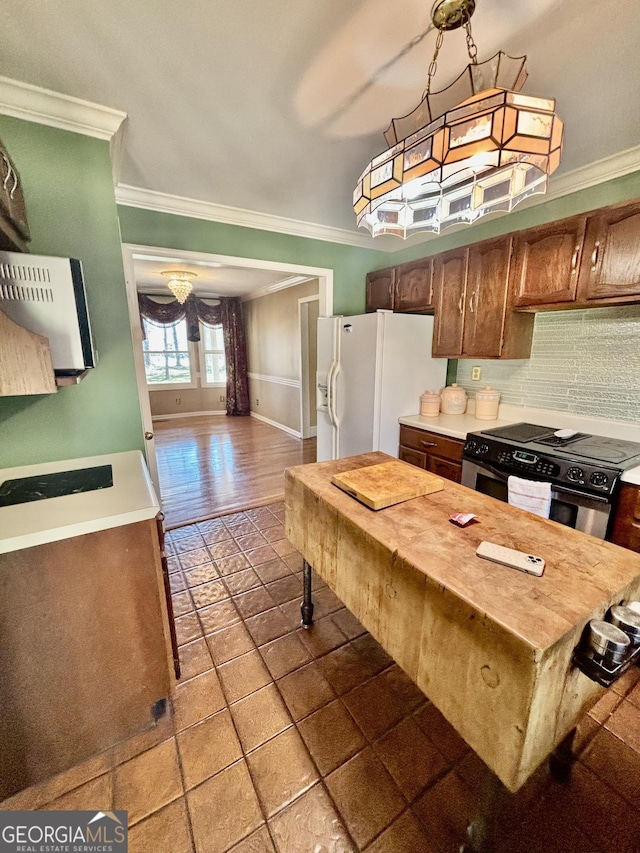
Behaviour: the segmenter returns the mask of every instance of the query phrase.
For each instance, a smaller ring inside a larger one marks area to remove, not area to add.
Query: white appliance
[[[429,389],[440,390],[446,383],[447,358],[432,358],[433,316],[402,314],[386,311],[348,317],[318,318],[317,411],[317,460],[324,461],[376,450],[380,450],[397,457],[399,434],[398,417],[418,413],[421,393]]]

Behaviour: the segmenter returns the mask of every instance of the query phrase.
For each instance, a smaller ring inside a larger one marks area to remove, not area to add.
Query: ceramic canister
[[[475,418],[483,420],[495,420],[498,416],[498,410],[500,397],[500,393],[495,389],[490,386],[488,386],[476,392],[475,399]]]
[[[440,409],[443,414],[462,414],[466,411],[467,399],[467,394],[465,389],[455,383],[444,388],[441,394],[441,400]]]
[[[435,391],[429,390],[423,393],[420,398],[420,416],[433,417],[439,415],[441,398],[439,393]]]

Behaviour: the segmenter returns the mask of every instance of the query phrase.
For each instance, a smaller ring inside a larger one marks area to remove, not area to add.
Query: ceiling
[[[422,96],[436,36],[429,29],[431,0],[232,0],[108,0],[68,0],[45,3],[39,0],[3,0],[1,75],[126,112],[119,173],[121,185],[301,222],[357,232],[351,202],[354,184],[367,162],[386,147],[382,134],[390,119],[410,111]],[[558,113],[565,123],[565,150],[557,176],[638,145],[637,86],[640,76],[640,18],[616,0],[478,0],[472,28],[481,61],[501,48],[513,55],[528,54],[529,79],[524,92],[556,97]],[[446,34],[433,88],[445,88],[467,63],[462,31]],[[400,239],[385,237],[400,249]]]

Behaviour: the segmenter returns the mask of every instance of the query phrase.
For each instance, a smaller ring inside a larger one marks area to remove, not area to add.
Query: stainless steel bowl
[[[629,636],[620,628],[607,621],[601,620],[592,620],[589,624],[589,645],[596,655],[602,657],[605,663],[618,664],[622,661],[631,644]]]

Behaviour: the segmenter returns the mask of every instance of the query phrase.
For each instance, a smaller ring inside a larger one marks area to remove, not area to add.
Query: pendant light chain
[[[429,66],[428,73],[427,87],[423,94],[423,98],[430,94],[432,80],[435,75],[437,68],[437,61],[440,50],[442,46],[444,35],[444,30],[439,28],[433,58]]]
[[[464,23],[464,27],[466,32],[466,41],[468,54],[473,65],[477,65],[477,47],[473,39],[471,28],[471,18],[467,17]]]

